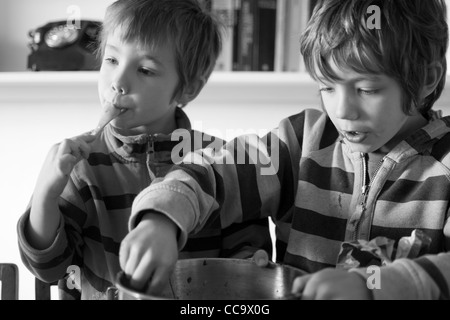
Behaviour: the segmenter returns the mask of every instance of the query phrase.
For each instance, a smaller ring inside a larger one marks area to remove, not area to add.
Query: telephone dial
[[[29,48],[32,50],[28,57],[27,69],[34,71],[63,71],[86,70],[99,70],[101,64],[96,54],[96,50],[99,43],[99,36],[102,22],[89,20],[82,20],[75,24],[68,24],[67,21],[60,21],[50,22],[29,32]]]

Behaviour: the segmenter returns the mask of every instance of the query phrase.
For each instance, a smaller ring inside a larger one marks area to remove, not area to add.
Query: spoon
[[[125,109],[120,109],[113,106],[111,107],[105,108],[104,112],[101,117],[96,128],[95,129],[91,131],[91,134],[97,137],[98,137],[107,124],[124,112],[125,112]]]

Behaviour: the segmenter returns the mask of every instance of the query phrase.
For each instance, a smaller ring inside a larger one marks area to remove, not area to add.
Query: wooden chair
[[[48,283],[44,282],[37,278],[35,278],[35,300],[51,300],[52,296],[51,291],[52,286],[58,286],[58,300],[81,300],[81,295],[80,291],[73,289],[69,290],[66,283],[66,278],[61,279],[52,283]]]
[[[51,300],[51,286],[58,286],[59,300],[81,300],[81,293],[77,290],[67,290],[66,279],[64,279],[51,283],[47,283],[42,281],[35,277],[35,294],[36,300]],[[107,290],[107,294],[106,296],[107,300],[118,300],[118,289],[115,287],[109,287]]]
[[[58,284],[58,282],[48,283],[44,282],[37,278],[35,278],[35,299],[38,300],[51,300],[51,287]]]
[[[0,280],[2,285],[1,288],[1,300],[18,300],[18,277],[19,273],[17,265],[9,263],[0,263]]]

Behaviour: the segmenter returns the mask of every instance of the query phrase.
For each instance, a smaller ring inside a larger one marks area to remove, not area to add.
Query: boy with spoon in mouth
[[[171,133],[177,129],[191,129],[189,120],[181,108],[196,98],[210,76],[221,47],[220,29],[214,19],[194,0],[118,0],[108,7],[103,25],[100,49],[102,57],[98,89],[103,115],[95,131],[62,142],[52,147],[40,173],[30,206],[18,223],[19,245],[24,263],[35,276],[46,282],[52,282],[64,277],[69,266],[80,266],[81,299],[105,299],[107,288],[113,285],[120,268],[119,251],[122,241],[128,233],[128,224],[133,198],[158,177],[162,177],[172,167],[171,150],[180,142],[171,140]],[[212,223],[202,233],[198,234],[192,246],[185,253],[185,257],[215,257],[222,252],[223,237],[219,226]],[[270,243],[270,233],[263,227],[255,225],[264,231],[255,233],[255,247]],[[164,240],[159,243],[160,250],[168,250]],[[210,144],[210,138],[200,139]]]

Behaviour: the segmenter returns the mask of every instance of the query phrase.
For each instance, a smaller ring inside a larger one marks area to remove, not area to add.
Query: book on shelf
[[[234,15],[235,22],[233,30],[233,46],[232,67],[232,71],[240,70],[239,69],[239,51],[240,47],[239,42],[239,33],[241,17],[241,12],[242,0],[235,0]]]
[[[222,51],[217,60],[215,68],[216,71],[233,71],[233,62],[234,32],[236,22],[235,15],[236,0],[214,0],[212,3],[212,11],[216,19],[220,21],[222,29]]]
[[[202,0],[211,2],[211,9],[215,17],[220,20],[223,27],[223,50],[217,61],[215,71],[261,71],[294,72],[304,71],[303,60],[300,56],[300,37],[311,15],[312,8],[318,0]]]
[[[238,32],[238,51],[237,64],[235,67],[235,71],[253,71],[254,48],[255,36],[255,2],[258,0],[241,0],[240,18]]]
[[[276,72],[283,71],[284,67],[285,51],[286,51],[284,38],[286,33],[286,14],[287,16],[286,7],[286,1],[277,1],[276,18],[276,28],[275,51],[275,57],[274,68]]]
[[[316,0],[307,1],[303,0],[285,0],[285,4],[284,29],[285,31],[283,35],[278,36],[283,39],[282,44],[283,48],[282,55],[281,71],[290,72],[301,72],[305,71],[303,60],[300,53],[300,38],[302,33],[306,28],[307,23],[311,15],[311,7],[316,3],[311,3]]]
[[[234,66],[234,71],[274,71],[275,57],[276,11],[277,13],[277,0],[241,0],[240,15],[237,31],[239,32],[235,35],[237,38],[237,48],[235,61],[237,61]]]
[[[275,53],[277,17],[277,0],[258,0],[256,3],[254,38],[254,47],[253,66],[252,71],[275,71],[274,67],[275,63]]]

